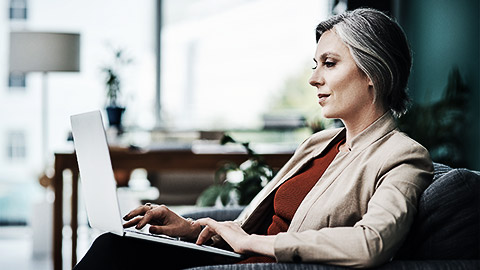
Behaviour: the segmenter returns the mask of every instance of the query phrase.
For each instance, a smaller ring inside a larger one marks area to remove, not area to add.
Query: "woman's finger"
[[[143,217],[137,217],[123,224],[124,229],[125,228],[128,228],[133,226],[137,224],[142,218]]]
[[[211,237],[217,234],[218,234],[216,230],[218,225],[218,222],[210,218],[203,218],[195,221],[195,224],[197,224],[201,226],[205,226],[206,227],[202,230],[197,238],[196,244],[200,244],[199,245],[203,244],[208,241]]]
[[[149,228],[149,232],[153,234],[162,234],[170,236],[178,236],[178,230],[176,227],[168,225],[164,226],[160,225],[151,225]]]
[[[141,206],[140,206],[131,211],[126,215],[122,218],[126,221],[130,220],[132,218],[140,215],[144,215],[147,211],[153,208],[153,206],[149,203],[146,204]]]
[[[141,229],[147,224],[154,218],[154,212],[151,210],[147,210],[144,215],[143,218],[141,218],[136,226],[136,229]]]
[[[248,243],[248,234],[237,224],[233,222],[217,222],[211,219],[210,218],[196,220],[198,224],[206,226],[206,227],[200,234],[197,240],[197,244],[202,244],[209,240],[212,236],[217,235],[221,237],[224,241],[230,245],[235,252],[244,253],[249,248]]]
[[[209,226],[206,226],[200,233],[196,241],[197,246],[198,245],[201,245],[205,243],[209,240],[210,240],[212,236],[216,235],[216,232],[212,230]]]
[[[217,226],[218,222],[210,218],[203,218],[196,220],[195,223],[200,225],[203,226],[208,226],[215,229]]]
[[[150,225],[149,230],[150,233],[155,234],[163,234],[168,235],[168,234],[164,232],[163,227],[165,226],[154,225]]]
[[[162,205],[158,206],[159,205],[151,206],[150,204],[146,204],[145,207],[147,207],[147,211],[145,213],[143,217],[139,222],[136,227],[136,229],[142,229],[146,224],[157,225],[162,225],[166,223],[170,223],[167,220],[172,213],[166,206]]]

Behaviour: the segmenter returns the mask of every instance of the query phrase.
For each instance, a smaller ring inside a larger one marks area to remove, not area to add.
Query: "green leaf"
[[[239,169],[238,165],[232,162],[231,162],[224,164],[222,167],[215,172],[215,184],[219,184],[223,182],[225,180],[226,176],[226,174],[228,171],[237,170]]]
[[[210,206],[214,206],[217,198],[221,194],[222,190],[222,186],[220,185],[212,185],[204,191],[201,194],[198,198],[196,204],[199,206],[205,207]]]

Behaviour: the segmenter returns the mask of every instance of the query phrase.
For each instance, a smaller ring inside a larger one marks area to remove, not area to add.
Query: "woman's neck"
[[[347,119],[341,119],[346,129],[346,136],[345,147],[351,148],[351,143],[352,139],[358,135],[373,123],[386,113],[386,109],[381,109],[371,110],[367,113],[360,113],[351,118]]]

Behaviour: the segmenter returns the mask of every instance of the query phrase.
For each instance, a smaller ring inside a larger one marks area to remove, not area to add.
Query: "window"
[[[24,160],[26,157],[26,143],[25,132],[21,131],[10,131],[7,136],[7,155],[8,159],[13,161],[20,160]]]
[[[319,21],[327,17],[329,1],[323,0],[287,1],[261,0],[252,1],[248,0],[222,1],[204,0],[200,1],[190,0],[179,1],[173,0],[164,0],[162,17],[161,88],[162,113],[167,125],[182,129],[219,129],[258,128],[263,126],[263,117],[287,85],[287,81],[303,75],[310,66],[315,49],[315,28]],[[310,87],[305,79],[302,87]],[[315,99],[312,87],[311,100]]]
[[[21,89],[24,90],[26,86],[26,74],[24,73],[13,73],[13,72],[9,74],[8,83],[10,90],[14,90],[13,89],[17,90]]]
[[[12,20],[16,19],[19,20],[23,20],[27,19],[27,0],[10,0],[9,17]]]

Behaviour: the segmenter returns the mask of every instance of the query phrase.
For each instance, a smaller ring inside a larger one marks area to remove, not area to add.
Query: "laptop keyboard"
[[[182,240],[178,237],[172,237],[165,235],[154,234],[147,232],[142,231],[133,229],[124,229],[125,233],[126,232],[152,237],[171,240],[172,240],[184,243],[181,245],[188,245],[186,246],[192,245],[196,246],[196,244],[194,243]],[[214,247],[210,246],[201,245],[201,247],[207,250],[215,251],[217,252],[214,253],[227,255],[232,257],[232,254],[234,254],[233,258],[234,257],[238,258],[242,258],[242,255],[229,251]]]
[[[133,229],[125,229],[125,231],[132,233],[140,234],[150,236],[155,237],[172,240],[181,241],[179,237],[171,237],[166,235],[154,234]]]

